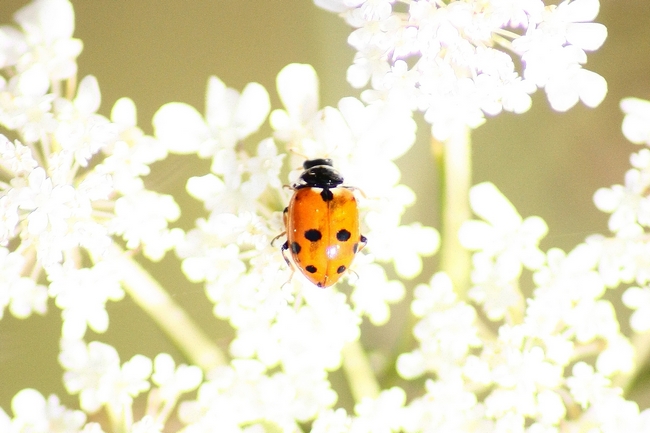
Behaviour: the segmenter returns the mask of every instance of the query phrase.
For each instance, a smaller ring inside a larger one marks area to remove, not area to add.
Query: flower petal
[[[567,25],[566,38],[568,42],[587,51],[593,51],[599,49],[602,45],[607,37],[607,28],[603,25],[599,23],[572,23]]]
[[[319,102],[319,84],[315,69],[311,65],[303,64],[289,64],[280,71],[276,80],[278,92],[281,100],[287,111],[292,118],[299,120],[302,125],[306,123],[317,113]]]
[[[270,101],[268,93],[261,84],[252,82],[246,85],[242,92],[234,114],[234,125],[237,131],[237,138],[242,139],[257,131],[264,122],[270,110]]]
[[[483,182],[472,187],[470,191],[470,202],[473,212],[496,227],[506,227],[519,226],[523,220],[512,204],[496,187],[495,185],[489,182]]]
[[[174,102],[163,105],[155,114],[152,121],[154,128],[155,134],[169,151],[182,154],[185,154],[197,152],[201,144],[210,138],[210,134],[208,128],[199,112],[194,108],[186,104]]]

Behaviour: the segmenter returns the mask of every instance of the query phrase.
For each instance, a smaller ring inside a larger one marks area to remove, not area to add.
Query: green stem
[[[178,305],[173,300],[161,285],[140,265],[129,255],[123,252],[119,247],[114,245],[112,248],[112,252],[122,274],[124,288],[138,306],[144,310],[160,327],[185,355],[191,363],[197,365],[207,372],[220,365],[227,364],[226,358],[222,352],[204,333],[185,311]]]
[[[375,398],[379,395],[380,389],[371,367],[368,359],[359,341],[357,340],[348,344],[342,349],[343,367],[351,392],[356,403],[360,402],[365,397]]]
[[[471,261],[469,252],[461,246],[458,235],[461,224],[470,218],[469,191],[471,184],[471,140],[469,129],[465,128],[454,134],[443,144],[432,137],[432,150],[437,163],[440,180],[440,193],[441,245],[439,253],[440,262],[440,269],[449,275],[460,298],[466,299],[470,284]]]
[[[635,362],[633,370],[629,373],[618,375],[613,382],[614,386],[620,387],[623,391],[624,396],[628,396],[634,389],[640,374],[642,374],[650,357],[650,333],[646,332],[647,333],[634,334],[631,341],[635,351]]]

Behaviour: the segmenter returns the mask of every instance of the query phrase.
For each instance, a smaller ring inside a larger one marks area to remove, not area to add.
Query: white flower
[[[630,325],[634,331],[641,333],[650,330],[650,287],[630,287],[623,293],[622,300],[625,305],[635,311],[630,318]]]
[[[618,333],[618,328],[614,308],[610,302],[603,300],[594,301],[587,299],[583,299],[577,304],[570,315],[567,315],[566,321],[575,337],[577,341],[582,343],[591,341],[598,337],[608,337]]]
[[[110,241],[106,229],[93,218],[92,202],[102,197],[103,193],[97,194],[92,188],[88,188],[91,179],[101,186],[106,181],[98,178],[89,178],[76,189],[71,184],[57,184],[54,178],[48,176],[43,168],[37,167],[25,178],[14,178],[11,189],[6,192],[7,201],[15,203],[19,219],[25,221],[25,225],[21,226],[20,236],[26,244],[35,244],[39,258],[46,267],[50,266],[62,260],[63,251],[82,245],[99,254],[104,250]]]
[[[171,195],[161,194],[142,189],[126,196],[121,197],[115,201],[115,217],[110,226],[111,232],[122,236],[128,249],[135,249],[142,245],[144,255],[155,261],[159,261],[164,256],[165,252],[175,246],[181,239],[183,232],[179,229],[169,229],[168,224],[177,220],[180,216],[180,208]]]
[[[319,105],[319,85],[316,73],[312,66],[303,64],[289,64],[278,75],[276,80],[279,96],[286,110],[275,110],[271,113],[270,122],[275,132],[276,137],[289,143],[296,142],[309,136],[306,127],[316,115]]]
[[[182,403],[179,410],[179,418],[184,424],[188,424],[187,431],[198,432],[210,432],[216,428],[220,430],[239,431],[244,425],[273,424],[283,431],[297,431],[297,420],[312,419],[317,413],[334,404],[335,396],[324,376],[292,376],[281,373],[266,376],[264,366],[255,360],[236,360],[231,361],[231,366],[219,368],[212,373],[212,380],[203,384],[199,389],[197,400]]]
[[[371,322],[377,326],[385,324],[390,317],[389,304],[395,303],[399,301],[403,298],[405,292],[404,285],[399,281],[392,280],[392,281],[387,280],[385,271],[378,264],[370,264],[358,266],[354,265],[354,271],[358,274],[351,297],[351,301],[355,307],[355,311],[360,315],[364,314],[367,315]]]
[[[531,105],[530,93],[544,87],[553,109],[564,111],[581,100],[588,106],[597,106],[606,95],[607,85],[601,76],[581,67],[587,61],[585,52],[599,49],[607,35],[606,27],[593,22],[599,10],[599,0],[564,1],[559,5],[546,5],[540,0],[529,0],[525,2],[499,1],[436,2],[426,1],[409,2],[406,8],[394,1],[331,1],[315,0],[316,5],[340,14],[354,29],[347,40],[357,51],[347,73],[348,82],[359,89],[370,83],[372,90],[363,91],[365,101],[382,99],[406,108],[425,112],[425,119],[431,124],[433,136],[442,141],[467,128],[476,128],[485,122],[485,114],[494,115],[504,109],[518,113],[526,111]]]
[[[486,350],[482,355],[487,363],[491,364],[493,389],[485,399],[485,415],[495,421],[495,431],[524,431],[524,425],[529,424],[537,425],[529,431],[547,431],[541,427],[549,428],[558,424],[567,415],[561,392],[557,392],[557,388],[562,382],[563,368],[547,358],[542,348],[523,341],[525,335],[524,328],[502,326],[499,333],[499,345],[491,347],[486,344]]]
[[[278,155],[276,145],[272,139],[266,139],[259,143],[256,156],[251,156],[239,154],[233,150],[226,149],[220,150],[213,160],[213,172],[203,176],[190,178],[187,183],[187,189],[190,194],[203,202],[206,208],[216,214],[229,212],[254,211],[259,206],[257,202],[268,187],[280,190],[281,186],[279,176],[284,155]]]
[[[99,107],[101,99],[100,91],[96,78],[92,76],[87,76],[82,79],[79,85],[75,99],[71,101],[64,99],[56,99],[55,112],[59,121],[55,132],[55,136],[65,152],[73,153],[75,162],[83,167],[87,166],[90,159],[100,150],[113,143],[117,138],[117,127],[103,116],[95,114]]]
[[[105,332],[108,321],[104,306],[107,299],[121,299],[121,289],[106,290],[107,285],[115,284],[115,279],[109,277],[106,284],[79,290],[79,281],[92,282],[93,277],[79,277],[72,285],[80,296],[73,300],[61,286],[61,271],[82,268],[88,260],[94,263],[102,261],[115,233],[124,236],[128,248],[141,248],[149,258],[159,259],[176,244],[181,234],[179,229],[169,230],[167,225],[178,217],[179,210],[171,197],[145,190],[141,177],[149,174],[149,164],[166,156],[152,137],[147,137],[137,128],[133,103],[126,100],[119,101],[113,111],[114,123],[98,113],[102,95],[96,78],[87,75],[76,84],[76,58],[82,46],[80,41],[72,38],[75,14],[68,0],[34,0],[16,13],[14,17],[21,30],[5,25],[0,30],[0,125],[18,138],[13,143],[0,135],[0,166],[6,179],[0,186],[0,244],[25,258],[23,268],[14,267],[16,274],[0,292],[0,305],[3,311],[6,304],[18,318],[45,311],[44,287],[29,281],[60,280],[49,291],[64,310],[64,335],[77,338],[83,335],[88,324],[97,332]],[[141,205],[135,213],[133,202]]]
[[[150,174],[150,164],[163,159],[167,156],[167,149],[153,137],[145,135],[141,129],[137,127],[137,117],[135,103],[127,98],[120,98],[114,105],[111,111],[111,120],[116,125],[119,135],[118,140],[103,149],[107,157],[97,166],[97,171],[111,176],[115,190],[125,194],[141,190],[144,186],[141,177]]]
[[[198,367],[181,364],[176,368],[173,358],[169,355],[163,353],[156,356],[154,360],[154,371],[151,377],[152,381],[159,387],[161,399],[165,401],[172,401],[177,398],[181,394],[196,389],[202,381],[202,372]]]
[[[637,433],[641,433],[646,432],[650,423],[650,411],[647,409],[640,413],[638,404],[632,401],[628,401],[616,393],[612,392],[605,395],[593,404],[577,422],[572,424],[576,424],[581,428],[598,428],[604,432],[614,432],[621,431]],[[574,427],[570,423],[569,427]]]
[[[525,321],[528,334],[544,341],[547,349],[547,356],[561,364],[566,364],[572,355],[573,343],[569,341],[571,334],[580,335],[579,341],[583,341],[585,330],[596,328],[584,326],[580,315],[586,313],[588,305],[593,305],[605,293],[605,283],[599,273],[594,269],[597,265],[599,257],[599,250],[588,244],[580,244],[567,254],[556,248],[550,249],[547,254],[547,264],[534,274],[534,281],[537,286],[534,292],[534,297],[528,300]]]
[[[89,422],[91,423],[87,423],[81,431],[80,433],[105,433],[100,424],[95,422]]]
[[[489,318],[496,320],[502,318],[508,309],[521,306],[522,301],[518,286],[518,279],[524,267],[532,270],[539,269],[545,261],[544,254],[539,250],[538,245],[542,237],[546,235],[548,229],[545,222],[540,217],[530,217],[523,219],[508,200],[493,184],[486,182],[472,187],[470,191],[470,204],[475,214],[485,221],[473,220],[466,221],[460,228],[459,237],[461,244],[466,248],[477,251],[473,257],[474,269],[471,276],[474,286],[469,293],[471,298],[482,304]]]
[[[428,379],[425,384],[426,391],[424,395],[411,401],[404,410],[404,429],[408,432],[421,432],[433,433],[439,431],[451,432],[462,431],[470,431],[485,432],[492,431],[490,423],[485,419],[484,409],[474,393],[464,389],[464,384],[459,376],[455,374],[449,374],[435,381]]]
[[[615,185],[610,188],[600,188],[594,195],[594,201],[598,209],[612,214],[609,220],[609,229],[614,233],[624,230],[635,230],[631,226],[637,224],[645,226],[650,226],[650,200],[645,195],[645,191],[650,185],[650,167],[644,167],[644,170],[634,169],[628,170],[625,176],[625,185]],[[642,149],[645,151],[650,155],[649,149]]]
[[[474,301],[482,305],[485,312],[490,320],[499,320],[503,318],[509,309],[514,308],[519,309],[522,305],[522,296],[519,289],[517,279],[519,275],[512,275],[512,270],[497,266],[493,262],[487,255],[480,252],[474,254],[472,262],[473,268],[471,275],[471,280],[474,285],[468,293],[469,297]]]
[[[624,98],[620,103],[621,110],[626,114],[622,124],[622,131],[626,138],[633,143],[650,145],[650,101],[634,98]]]
[[[28,317],[34,312],[40,314],[45,314],[47,307],[47,290],[45,286],[38,284],[30,278],[22,277],[13,281],[11,286],[4,288],[9,290],[10,302],[9,309],[13,316],[17,318],[24,318]]]
[[[21,276],[23,268],[26,264],[25,258],[21,255],[15,252],[10,252],[5,247],[0,247],[0,318],[3,316],[5,307],[9,306],[9,310],[16,318],[25,318],[30,316],[33,311],[39,314],[44,314],[47,309],[47,288],[36,283],[33,279]]]
[[[396,226],[394,221],[386,215],[381,215],[377,212],[373,212],[367,219],[373,230],[367,233],[373,240],[371,249],[377,261],[394,261],[396,273],[405,278],[412,278],[420,274],[422,270],[422,261],[420,257],[432,255],[438,250],[440,243],[439,233],[432,227],[424,227],[418,223]],[[382,231],[382,227],[387,228]]]
[[[611,377],[618,373],[622,373],[627,374],[631,372],[635,366],[636,350],[630,341],[623,335],[613,333],[606,336],[607,342],[607,346],[598,356],[596,363],[596,370],[606,376]]]
[[[50,275],[51,284],[49,290],[50,296],[56,300],[56,305],[62,310],[63,324],[62,334],[64,338],[79,339],[83,337],[88,326],[96,332],[105,332],[108,326],[109,317],[104,306],[109,299],[115,301],[123,299],[124,293],[120,285],[120,273],[108,262],[100,262],[91,268],[74,269],[68,266],[59,266],[52,268]]]
[[[37,65],[46,65],[48,76],[53,80],[61,80],[74,76],[77,71],[76,58],[82,50],[82,44],[80,40],[72,38],[74,27],[74,13],[71,3],[66,0],[36,0],[25,6],[14,14],[15,21],[21,26],[23,33],[19,33],[6,26],[1,27],[5,37],[10,38],[10,42],[5,43],[4,56],[4,62],[0,63],[1,67],[14,66],[20,72],[24,72]]]
[[[161,433],[163,426],[158,424],[151,416],[144,416],[141,420],[134,423],[131,427],[130,433]]]
[[[598,271],[607,287],[616,287],[622,282],[629,283],[636,280],[637,284],[644,284],[650,280],[650,264],[647,258],[646,252],[650,250],[650,245],[646,245],[646,243],[635,239],[640,233],[636,230],[631,233],[625,233],[613,238],[606,238],[601,235],[593,235],[588,237],[586,242],[597,250],[599,254]],[[634,225],[633,227],[640,229],[640,226]]]
[[[340,408],[335,410],[326,410],[320,413],[319,414],[312,424],[311,433],[347,433],[349,430],[351,422],[351,417],[349,417],[344,409]]]
[[[346,302],[343,294],[332,291],[319,290],[315,287],[304,291],[306,304],[294,312],[288,306],[278,316],[275,323],[271,325],[269,337],[277,341],[275,348],[268,347],[264,342],[265,349],[259,356],[261,360],[271,366],[275,357],[280,362],[285,372],[296,375],[305,372],[324,370],[334,370],[340,366],[342,349],[345,344],[356,340],[359,336],[359,319],[353,312]],[[336,324],[329,321],[330,317],[337,317]],[[258,346],[263,342],[257,341]]]
[[[136,355],[120,367],[119,355],[113,347],[99,342],[90,342],[87,346],[81,341],[63,340],[59,361],[66,371],[64,375],[64,383],[68,391],[72,394],[80,393],[80,407],[89,412],[96,412],[102,405],[107,405],[120,412],[132,404],[133,398],[143,392],[148,390],[150,386],[148,379],[151,374],[152,368],[151,360],[141,355]]]
[[[34,153],[34,146],[27,147],[18,142],[10,143],[3,136],[0,142],[4,168],[14,177],[0,191],[0,202],[5,213],[0,231],[3,245],[13,241],[13,248],[20,245],[19,250],[28,257],[35,248],[38,261],[29,266],[36,266],[35,279],[44,268],[51,281],[60,280],[62,266],[68,269],[80,266],[70,260],[72,251],[81,247],[99,260],[111,242],[108,229],[114,216],[109,200],[114,192],[110,176],[102,172],[101,163],[93,169],[83,167],[116,139],[116,130],[108,120],[95,114],[100,102],[99,90],[95,78],[87,77],[80,83],[76,98],[72,102],[57,97],[52,119],[57,127],[46,131],[48,135],[38,137],[43,154]],[[86,287],[69,299],[57,281],[50,288],[50,294],[57,298],[57,304],[64,309],[64,334],[79,337],[85,332],[86,322],[97,332],[104,332],[109,321],[103,307],[107,299],[121,299],[121,289],[111,289],[107,295],[101,288],[117,284],[114,278],[107,278],[100,285]],[[27,316],[32,309],[44,312],[43,289],[19,278],[13,285],[15,302],[12,307],[18,315]],[[166,229],[167,219],[162,223],[143,225],[150,229],[155,227],[159,232]],[[157,249],[157,257],[170,247],[168,243]],[[147,222],[156,221],[162,215],[156,214]],[[47,170],[41,163],[41,158],[45,158]],[[29,273],[29,269],[22,269],[20,273]],[[132,173],[136,177],[144,172]],[[80,278],[88,283],[90,278]]]
[[[610,380],[599,373],[594,371],[592,367],[584,362],[577,362],[572,369],[572,375],[566,379],[567,386],[576,402],[585,408],[603,398],[608,394],[613,392],[610,386]]]
[[[357,417],[353,419],[349,431],[352,433],[388,433],[400,431],[403,422],[404,414],[404,406],[406,398],[406,393],[400,388],[394,387],[387,390],[382,391],[376,399],[365,398],[355,405],[355,412]]]
[[[63,376],[64,384],[70,394],[80,393],[80,407],[86,411],[95,412],[106,402],[106,393],[103,382],[119,367],[119,356],[113,347],[99,342],[91,342],[86,346],[81,340],[67,341],[63,340],[59,361],[66,371]]]
[[[267,117],[270,107],[268,93],[259,83],[249,83],[240,94],[235,90],[227,87],[215,76],[209,78],[206,100],[206,109],[205,120],[193,107],[180,103],[169,103],[160,108],[153,118],[155,135],[168,150],[175,153],[197,153],[202,157],[216,157],[220,149],[232,150],[236,144],[257,130]]]
[[[81,411],[68,409],[61,405],[58,397],[54,395],[50,395],[46,400],[37,390],[27,388],[20,391],[13,397],[11,405],[14,417],[11,421],[11,426],[8,431],[13,432],[56,433],[77,433],[86,421],[86,415]]]
[[[458,300],[449,277],[443,273],[436,273],[428,285],[418,285],[415,290],[411,309],[414,315],[421,319],[413,328],[413,332],[420,347],[415,351],[400,355],[397,361],[397,370],[403,377],[410,378],[417,377],[428,371],[433,371],[443,376],[462,363],[472,347],[477,347],[481,345],[475,326],[476,312],[472,307]]]
[[[605,288],[601,276],[594,269],[598,262],[598,250],[587,244],[580,244],[567,254],[562,250],[555,248],[550,249],[547,253],[546,265],[534,273],[534,280],[537,286],[536,293],[537,297],[552,294],[564,297],[570,301],[578,301],[582,299],[596,299],[603,295]]]
[[[471,250],[479,250],[496,261],[496,266],[507,275],[517,277],[521,271],[522,265],[529,269],[538,269],[544,262],[544,256],[538,247],[539,240],[546,235],[548,229],[544,221],[538,217],[529,217],[523,220],[513,206],[493,184],[485,182],[474,186],[470,191],[470,204],[474,213],[485,220],[485,222],[475,220],[464,223],[459,233],[461,244]]]

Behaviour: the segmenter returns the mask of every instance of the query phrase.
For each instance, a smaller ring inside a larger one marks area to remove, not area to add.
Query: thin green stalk
[[[144,310],[160,327],[185,355],[191,363],[198,366],[207,372],[220,365],[227,364],[226,358],[220,349],[204,333],[185,311],[177,304],[173,300],[161,285],[129,255],[125,253],[118,247],[114,245],[112,251],[118,264],[123,277],[123,285],[126,291],[138,306]]]
[[[359,340],[347,344],[342,351],[343,367],[351,392],[356,403],[360,402],[365,397],[376,398],[380,392],[380,387],[373,372],[368,359]]]
[[[634,334],[631,340],[635,350],[635,361],[633,370],[628,373],[622,374],[617,376],[614,381],[614,385],[619,387],[623,390],[624,396],[628,396],[634,389],[637,384],[639,377],[644,371],[650,357],[650,334],[646,332],[647,333]]]
[[[470,276],[471,266],[470,253],[460,245],[458,234],[461,225],[470,218],[469,191],[471,184],[471,139],[469,129],[465,128],[456,133],[443,143],[432,138],[432,150],[437,164],[440,181],[440,196],[439,200],[441,223],[441,245],[439,253],[440,269],[449,275],[460,298],[465,299],[470,286]]]

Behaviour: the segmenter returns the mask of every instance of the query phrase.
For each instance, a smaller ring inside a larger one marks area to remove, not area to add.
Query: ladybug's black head
[[[299,187],[308,187],[333,188],[343,183],[343,178],[339,172],[333,168],[333,164],[331,159],[314,159],[312,160],[308,160],[303,163],[303,168],[306,170],[301,174],[300,178],[304,183],[303,185],[299,185]]]
[[[332,167],[333,163],[332,159],[327,158],[323,158],[321,159],[316,159],[306,160],[303,164],[303,169],[307,170],[313,167],[321,165],[324,165]]]

